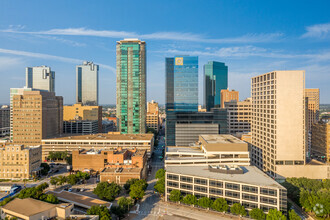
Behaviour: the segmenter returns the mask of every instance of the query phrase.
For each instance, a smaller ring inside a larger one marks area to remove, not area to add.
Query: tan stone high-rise
[[[40,145],[42,139],[50,138],[58,135],[62,133],[63,121],[63,98],[60,96],[55,96],[55,92],[37,91],[24,91],[22,95],[13,95],[13,104],[12,108],[13,112],[13,141],[15,144],[34,145]]]
[[[275,71],[260,75],[252,78],[252,122],[251,126],[252,138],[252,162],[273,177],[277,177],[277,174],[282,175],[286,175],[282,173],[286,165],[305,165],[306,138],[305,115],[305,71],[298,70],[296,71]],[[278,170],[278,165],[282,165],[281,170]]]
[[[308,113],[308,131],[311,132],[312,125],[318,122],[319,118],[319,105],[320,107],[319,100],[320,93],[319,89],[305,89],[305,97],[309,99],[307,100],[308,104],[308,107],[307,105]]]
[[[158,103],[153,100],[152,101],[147,103],[147,111],[146,124],[148,128],[152,128],[156,130],[158,133],[159,127],[159,110]]]
[[[311,145],[312,155],[318,157],[328,163],[330,163],[330,122],[326,123],[320,123],[322,122],[315,124],[312,126],[312,132]]]
[[[233,91],[231,91],[227,89],[228,90],[221,90],[221,108],[222,108],[226,107],[224,105],[225,102],[229,102],[233,100],[239,101],[239,91],[231,90]]]
[[[83,120],[90,121],[98,121],[98,130],[100,134],[102,131],[102,106],[85,106],[81,104],[75,104],[71,106],[64,106],[63,109],[63,121]]]

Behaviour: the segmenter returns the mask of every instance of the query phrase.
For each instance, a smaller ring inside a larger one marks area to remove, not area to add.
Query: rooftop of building
[[[206,143],[211,144],[220,144],[218,143],[225,144],[245,144],[245,142],[232,135],[224,134],[220,134],[216,135],[200,135],[200,136]]]
[[[98,134],[78,135],[69,135],[55,138],[47,139],[43,139],[43,141],[47,141],[52,140],[52,141],[69,140],[74,140],[78,141],[87,140],[132,140],[132,141],[136,140],[149,141],[153,138],[153,134],[120,134],[114,133],[116,134],[106,133],[98,133]]]
[[[28,216],[32,216],[37,214],[51,209],[59,205],[56,205],[52,204],[34,199],[30,198],[21,199],[17,198],[15,198],[15,199],[3,206],[2,209],[10,211],[21,215]]]
[[[22,150],[27,149],[32,149],[41,148],[41,145],[31,146],[20,145],[16,144],[8,143],[6,144],[2,147],[0,147],[0,150],[6,150],[6,147],[12,147],[16,148],[19,147],[21,151]]]
[[[102,174],[113,173],[117,173],[130,174],[128,173],[139,174],[141,172],[142,168],[106,168],[99,174],[103,175]]]
[[[181,152],[184,153],[203,153],[200,148],[199,146],[186,147],[174,146],[169,146],[167,147],[166,148],[166,152],[171,153]]]
[[[120,147],[116,149],[118,150],[108,150],[98,149],[100,150],[91,149],[87,150],[83,149],[79,151],[79,154],[94,155],[98,155],[102,153],[102,152],[106,152],[112,154],[123,154],[128,151],[132,154],[129,156],[143,156],[146,152],[146,150],[130,150],[124,149],[124,150]]]
[[[111,207],[112,203],[108,202],[98,199],[83,195],[71,192],[65,191],[56,192],[54,191],[49,191],[45,192],[48,194],[49,193],[53,194],[58,197],[58,200],[72,203],[78,206],[84,207],[85,208],[89,208],[92,206],[98,206],[103,205],[109,208]]]
[[[274,187],[284,189],[286,189],[270,177],[254,166],[240,166],[240,168],[244,170],[243,174],[230,174],[215,172],[210,171],[208,166],[206,165],[204,166],[168,166],[166,169],[167,172],[185,175],[198,177],[202,177],[211,179],[227,181],[240,183],[244,183],[254,185],[270,187]]]

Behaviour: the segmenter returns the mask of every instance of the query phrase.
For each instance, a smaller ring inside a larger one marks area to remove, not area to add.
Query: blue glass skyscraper
[[[225,63],[213,61],[209,61],[208,63],[204,65],[204,103],[208,112],[212,108],[216,107],[220,107],[221,103],[221,98],[220,93],[222,89],[227,89],[228,87],[228,66],[225,65]]]

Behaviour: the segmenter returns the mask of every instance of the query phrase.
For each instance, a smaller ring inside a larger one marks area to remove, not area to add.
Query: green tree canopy
[[[283,212],[276,210],[278,209],[270,209],[267,215],[266,220],[286,220],[286,216],[281,213]]]
[[[128,211],[129,207],[132,207],[134,203],[132,199],[131,198],[121,197],[120,199],[119,197],[118,204],[119,206],[125,210]]]
[[[54,195],[52,194],[47,194],[47,196],[44,201],[50,203],[54,204],[58,204],[59,202],[58,198]]]
[[[98,215],[100,219],[105,220],[111,220],[111,215],[109,209],[108,209],[104,206],[92,206],[91,208],[87,210],[87,214],[90,215]]]
[[[175,202],[179,202],[181,199],[181,192],[178,190],[172,190],[170,193],[169,199],[171,200],[169,201]]]
[[[229,207],[226,200],[223,198],[218,198],[213,202],[212,206],[212,210],[213,209],[220,212],[224,212],[228,211]]]
[[[195,195],[190,194],[186,195],[183,199],[183,203],[187,204],[188,205],[197,205],[197,199]]]
[[[203,198],[198,199],[197,205],[204,208],[211,208],[213,203],[214,202],[210,199],[206,197],[201,197]]]
[[[165,170],[164,169],[161,169],[157,170],[157,171],[155,175],[155,178],[158,179],[164,178],[165,176]]]
[[[117,184],[113,182],[110,183],[106,182],[100,182],[94,190],[93,192],[101,199],[106,199],[104,200],[112,201],[114,200],[116,196],[118,196],[121,190],[121,187]]]
[[[266,218],[266,214],[263,212],[264,211],[258,208],[255,208],[249,211],[249,215],[252,219],[261,220],[265,220]]]
[[[289,220],[301,220],[300,216],[299,216],[293,209],[289,211]]]
[[[230,208],[231,213],[242,216],[246,216],[247,214],[246,210],[245,210],[244,206],[243,206],[239,203],[234,203]]]
[[[134,178],[132,179],[127,180],[125,184],[124,185],[124,189],[128,191],[129,191],[131,185],[132,185],[137,181],[140,179]]]
[[[50,179],[50,183],[51,185],[55,185],[56,186],[58,184],[59,180],[57,177],[51,177]]]
[[[145,194],[145,192],[143,188],[143,185],[136,184],[132,184],[134,185],[131,185],[130,189],[130,193],[129,194],[131,198],[135,200],[142,199]]]

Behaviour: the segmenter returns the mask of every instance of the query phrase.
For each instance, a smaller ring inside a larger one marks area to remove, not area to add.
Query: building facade
[[[227,109],[228,119],[228,130],[230,134],[234,135],[238,134],[247,133],[251,131],[252,111],[252,102],[251,98],[248,98],[247,100],[241,101],[232,100],[232,101],[224,103],[224,108]]]
[[[98,132],[102,133],[102,106],[85,106],[81,104],[75,104],[71,106],[63,106],[63,121],[97,121],[98,125]]]
[[[323,161],[327,163],[330,163],[330,122],[326,122],[328,123],[318,123],[313,125],[312,128],[311,148],[312,152],[312,157],[317,157]]]
[[[76,68],[76,103],[79,103],[85,105],[93,106],[97,106],[98,105],[99,95],[99,66],[91,62],[84,61],[82,65],[77,65]]]
[[[40,170],[40,166],[42,161],[42,153],[41,146],[24,147],[24,145],[18,145],[8,144],[0,149],[0,179],[29,179],[39,174]]]
[[[148,128],[151,128],[158,132],[159,130],[159,110],[158,103],[153,100],[152,101],[147,103],[147,111],[146,124]]]
[[[252,162],[266,172],[272,177],[285,176],[285,173],[280,173],[277,166],[294,165],[300,166],[305,164],[306,146],[305,101],[305,71],[274,71],[254,77],[252,79],[252,124],[251,128],[252,136]]]
[[[124,134],[137,134],[146,132],[146,43],[137,39],[125,39],[117,42],[116,50],[117,56],[117,62],[116,66],[117,76],[116,88],[117,93],[116,104],[116,115],[119,121],[119,131]]]
[[[228,66],[225,65],[225,63],[213,61],[209,61],[208,63],[204,65],[204,103],[208,112],[209,111],[213,108],[216,107],[220,108],[221,104],[221,100],[220,91],[228,88]]]
[[[66,151],[70,153],[75,150],[83,150],[81,149],[90,150],[115,150],[120,147],[124,150],[134,150],[135,148],[138,150],[147,150],[148,157],[150,157],[152,153],[154,144],[154,134],[118,134],[118,132],[110,132],[107,134],[102,133],[96,134],[82,135],[76,136],[58,137],[60,138],[46,139],[42,140],[42,144],[43,158],[47,158],[50,152],[62,151]]]
[[[50,70],[52,69],[51,68],[46,66],[40,66],[36,67],[27,67],[26,70],[26,87],[38,90],[51,92],[55,92],[55,72]]]
[[[2,106],[0,109],[0,136],[6,136],[10,134],[10,108],[7,106]]]
[[[235,203],[241,203],[246,209],[250,210],[254,208],[262,209],[266,213],[271,209],[276,209],[283,212],[285,214],[287,210],[287,190],[277,182],[266,175],[256,167],[252,166],[229,166],[225,165],[215,166],[202,166],[169,166],[166,168],[165,181],[165,200],[168,201],[171,190],[179,190],[182,196],[185,196],[189,194],[194,195],[198,198],[206,197],[214,200],[218,198],[224,198],[230,206]]]
[[[13,120],[12,124],[13,126],[13,141],[15,144],[34,145],[40,145],[42,139],[49,138],[56,136],[62,133],[63,125],[63,98],[60,96],[55,96],[55,93],[51,92],[39,91],[24,91],[22,95],[14,95],[12,108]]]
[[[225,108],[224,102],[237,101],[238,103],[239,99],[239,91],[231,90],[233,91],[231,91],[227,89],[223,89],[225,90],[221,90],[221,96],[220,94],[221,100],[221,108]]]
[[[77,121],[71,120],[73,121],[63,121],[63,133],[66,134],[94,134],[99,133],[98,122],[99,121],[91,121],[75,120]]]
[[[317,123],[319,119],[320,104],[319,101],[320,97],[320,93],[319,89],[307,89],[306,87],[305,92],[305,96],[308,100],[307,99],[308,104],[307,108],[308,120],[308,131],[311,132],[311,127],[312,129],[313,124]]]

